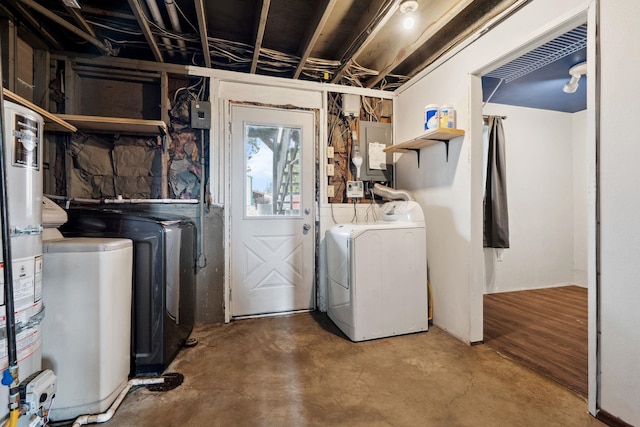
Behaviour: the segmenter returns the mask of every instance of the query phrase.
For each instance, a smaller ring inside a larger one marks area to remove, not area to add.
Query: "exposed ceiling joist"
[[[143,32],[145,38],[151,49],[156,61],[160,62],[164,62],[162,54],[154,38],[147,21],[146,17],[138,0],[128,0],[129,5],[137,20],[139,25]]]
[[[83,4],[81,9],[84,13],[98,16],[102,16],[108,18],[113,18],[129,20],[135,21],[137,19],[134,15],[121,12],[88,6]]]
[[[204,0],[195,0],[195,6],[198,24],[198,27],[204,60],[206,68],[211,68],[212,65],[210,52],[208,42],[208,31],[206,19],[206,12],[204,6]]]
[[[319,8],[317,16],[315,20],[315,25],[310,26],[309,33],[303,46],[302,52],[299,63],[294,73],[293,79],[298,79],[325,25],[329,18],[334,7],[338,0],[324,0],[324,7]]]
[[[86,20],[84,18],[78,10],[78,9],[67,6],[64,6],[68,12],[72,17],[78,26],[82,28],[86,32],[92,36],[96,38],[96,33]]]
[[[365,66],[372,68],[378,71],[377,75],[372,77],[365,83],[365,87],[372,88],[380,82],[420,47],[423,45],[439,31],[453,18],[473,2],[473,0],[465,0],[457,2],[452,5],[449,0],[431,1],[429,8],[418,9],[419,19],[429,22],[431,19],[431,23],[408,45],[405,40],[400,38],[394,40],[391,38],[387,39],[389,44],[385,50],[386,55],[382,54],[375,57],[373,62],[368,62]],[[432,16],[438,17],[434,20]]]
[[[94,37],[78,28],[44,7],[32,0],[21,0],[24,4],[58,24],[85,40],[91,43],[106,54],[111,54],[112,50]]]
[[[79,54],[93,56],[100,52],[131,60],[152,61],[164,66],[198,65],[232,71],[307,80],[322,81],[354,86],[394,90],[468,35],[493,16],[488,12],[501,4],[525,3],[533,0],[416,0],[419,6],[413,14],[416,18],[413,31],[402,29],[400,6],[404,0],[241,0],[227,1],[183,0],[81,0],[82,10],[66,9],[61,0],[3,0],[8,4],[3,14],[24,27],[23,34],[33,34],[34,43],[46,42],[46,46],[72,57]],[[39,19],[35,5],[40,5],[38,12],[50,19]],[[179,48],[181,55],[174,55]]]
[[[23,5],[17,0],[9,0],[11,4],[18,12],[22,14],[23,19],[33,28],[40,34],[47,44],[55,49],[62,50],[63,48],[62,44],[45,28],[39,20],[35,18],[31,12]]]
[[[267,21],[268,11],[269,13],[270,0],[262,0],[262,7],[257,27],[256,36],[254,45],[254,49],[250,72],[251,74],[255,74],[257,67],[259,57]]]
[[[482,28],[487,22],[491,22],[495,18],[507,10],[512,9],[512,13],[525,5],[532,0],[483,0],[482,7],[473,8],[469,7],[451,19],[443,30],[442,33],[430,39],[430,43],[426,43],[413,52],[411,56],[406,59],[402,66],[401,73],[409,75],[415,75],[439,58],[454,46],[471,36]],[[454,29],[459,29],[463,29],[454,33]]]
[[[397,10],[401,0],[390,0],[381,6],[382,13],[379,14],[377,22],[375,22],[375,16],[370,19],[364,16],[362,21],[372,25],[366,25],[353,39],[351,45],[347,46],[341,56],[344,60],[342,65],[336,72],[331,82],[334,83],[339,83],[352,61],[373,41],[375,37]],[[363,33],[368,35],[358,45],[358,41]],[[355,49],[351,53],[350,49]]]

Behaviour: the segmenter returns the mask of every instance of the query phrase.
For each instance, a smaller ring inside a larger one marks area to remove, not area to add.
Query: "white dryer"
[[[383,204],[381,221],[369,224],[340,224],[333,227],[326,233],[328,276],[328,316],[352,341],[361,341],[428,330],[428,300],[426,258],[426,230],[422,210],[415,201],[394,201]]]

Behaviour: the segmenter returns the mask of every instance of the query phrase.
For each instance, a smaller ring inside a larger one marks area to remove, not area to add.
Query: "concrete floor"
[[[196,347],[183,349],[167,371],[183,373],[185,383],[171,391],[153,392],[143,388],[131,391],[108,425],[123,427],[180,426],[546,426],[596,426],[603,425],[588,414],[585,400],[554,382],[503,357],[486,346],[468,346],[438,328],[432,327],[429,332],[358,343],[350,342],[324,314],[315,313],[239,321],[196,328],[192,335],[200,341]]]

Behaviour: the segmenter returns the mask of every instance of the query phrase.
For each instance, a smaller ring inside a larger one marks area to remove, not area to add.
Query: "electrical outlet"
[[[327,196],[328,198],[332,198],[335,197],[335,189],[334,185],[327,185]]]
[[[334,147],[330,146],[328,147],[327,148],[327,158],[330,159],[334,158]]]
[[[335,172],[335,168],[333,163],[326,165],[326,172],[327,176],[333,176]]]

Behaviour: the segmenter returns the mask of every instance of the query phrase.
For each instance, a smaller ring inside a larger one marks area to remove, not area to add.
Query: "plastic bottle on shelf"
[[[445,105],[440,108],[440,112],[439,117],[440,127],[445,128],[456,128],[456,112],[453,106]]]
[[[437,104],[429,104],[425,106],[425,115],[424,130],[432,129],[438,127],[438,114],[439,108]]]

